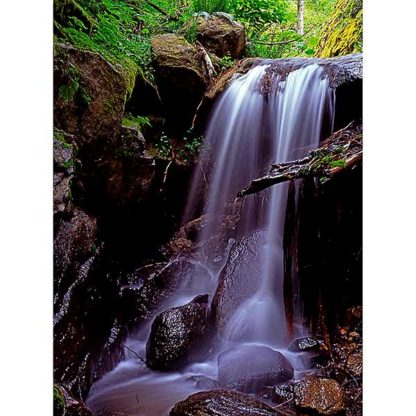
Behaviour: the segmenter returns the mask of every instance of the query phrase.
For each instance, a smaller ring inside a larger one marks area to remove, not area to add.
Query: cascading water
[[[235,80],[220,98],[212,114],[205,136],[204,149],[194,177],[184,221],[193,219],[201,207],[197,208],[195,202],[201,199],[201,190],[206,187],[202,211],[209,219],[198,235],[198,241],[202,242],[218,234],[222,226],[222,219],[231,214],[238,214],[239,218],[234,237],[238,238],[260,230],[264,234],[263,243],[258,247],[260,270],[258,275],[249,277],[259,281],[258,290],[238,307],[229,320],[214,355],[204,363],[196,363],[179,372],[157,373],[139,365],[131,354],[112,371],[94,384],[87,401],[88,406],[97,414],[103,409],[123,412],[129,415],[166,415],[173,404],[199,390],[191,376],[202,376],[217,379],[217,355],[231,346],[253,343],[283,350],[290,340],[285,315],[283,288],[283,242],[284,224],[287,201],[287,185],[280,184],[258,195],[246,197],[243,202],[235,200],[236,193],[254,178],[260,176],[271,164],[297,159],[304,156],[319,144],[324,123],[331,123],[334,96],[322,68],[314,63],[285,74],[274,74],[270,69],[272,62],[263,62]],[[192,285],[185,285],[162,310],[187,303],[192,297],[205,293],[214,294],[217,285],[218,271],[211,269],[211,282],[195,280]],[[129,347],[143,356],[150,329],[149,324],[127,342]],[[266,78],[269,86],[266,92],[263,87]],[[215,254],[204,252],[205,259]],[[183,276],[184,282],[189,277]]]

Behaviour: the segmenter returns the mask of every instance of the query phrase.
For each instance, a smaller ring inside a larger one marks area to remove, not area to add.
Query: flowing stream
[[[257,291],[237,308],[228,323],[214,355],[204,362],[195,363],[178,372],[155,372],[138,363],[137,358],[126,349],[126,359],[93,385],[86,404],[97,414],[114,411],[129,415],[165,416],[175,403],[202,389],[196,382],[201,376],[216,380],[217,376],[217,355],[231,346],[250,344],[264,345],[282,352],[298,368],[295,354],[288,352],[286,348],[292,337],[308,334],[299,325],[296,333],[289,333],[284,305],[283,282],[284,269],[283,238],[288,189],[287,184],[277,185],[258,195],[246,197],[243,201],[235,200],[236,193],[253,179],[266,173],[271,164],[299,159],[318,146],[324,128],[333,121],[334,95],[322,68],[314,63],[279,76],[268,71],[272,63],[265,61],[234,81],[219,98],[213,111],[205,134],[204,145],[190,191],[184,223],[201,213],[201,189],[205,189],[202,211],[210,219],[197,235],[200,243],[218,234],[227,215],[238,213],[237,238],[261,230],[265,238],[258,249],[261,272],[255,277],[260,283]],[[209,293],[211,300],[217,285],[218,271],[210,269],[211,281],[198,281],[197,276],[181,276],[184,283],[172,299],[157,312],[185,304],[197,295]],[[148,323],[125,343],[129,348],[144,356],[150,328]],[[262,87],[266,78],[270,85],[265,93]],[[208,257],[214,253],[203,253]]]

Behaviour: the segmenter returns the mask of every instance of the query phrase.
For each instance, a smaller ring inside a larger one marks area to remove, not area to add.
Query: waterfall
[[[254,178],[259,176],[273,163],[279,163],[301,158],[318,145],[326,115],[332,124],[333,94],[321,67],[315,64],[306,66],[287,74],[280,75],[266,74],[271,65],[266,63],[255,67],[232,83],[220,99],[209,122],[204,145],[205,152],[210,151],[209,158],[203,150],[200,163],[204,168],[197,170],[192,186],[185,218],[189,219],[203,183],[202,173],[210,178],[203,209],[204,214],[210,215],[211,220],[197,238],[201,242],[218,233],[222,217],[230,213],[235,194]],[[233,340],[261,342],[276,347],[282,346],[287,339],[287,332],[283,294],[283,241],[284,223],[288,189],[287,184],[280,184],[258,196],[248,196],[244,204],[238,225],[239,234],[243,235],[264,228],[266,242],[261,249],[262,272],[260,289],[256,294],[239,307],[228,326],[226,338]],[[269,77],[270,87],[268,93],[261,93],[265,77]]]
[[[267,172],[271,164],[299,159],[318,146],[324,128],[333,121],[334,95],[322,68],[316,64],[307,65],[287,73],[277,73],[271,70],[273,62],[264,61],[233,81],[217,101],[206,130],[203,148],[194,176],[184,217],[184,223],[202,214],[208,218],[207,223],[199,232],[197,240],[201,243],[220,233],[223,217],[238,214],[238,222],[233,237],[237,239],[261,231],[264,236],[263,243],[258,247],[261,272],[252,278],[259,279],[258,291],[237,308],[228,323],[218,353],[231,345],[254,343],[283,350],[290,341],[284,305],[283,282],[284,268],[283,237],[288,188],[287,184],[279,184],[259,194],[245,197],[243,201],[236,200],[237,193],[253,179]],[[217,371],[216,355],[204,363],[196,363],[179,372],[165,374],[153,372],[145,367],[139,371],[131,359],[125,360],[93,386],[87,404],[95,411],[104,408],[124,410],[127,414],[165,415],[174,403],[197,390],[190,377],[201,375],[216,379]],[[184,304],[185,300],[204,293],[214,294],[216,288],[218,275],[212,272],[213,280],[209,283],[192,284],[192,292],[178,293],[174,302],[175,306]],[[143,355],[148,332],[147,327],[130,346]],[[136,394],[141,398],[140,402],[135,400]],[[215,253],[203,252],[208,257]]]

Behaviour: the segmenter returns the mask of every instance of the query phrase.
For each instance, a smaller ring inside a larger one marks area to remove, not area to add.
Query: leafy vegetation
[[[145,0],[55,0],[55,35],[58,40],[67,42],[79,47],[97,52],[110,62],[120,64],[130,77],[140,71],[151,80],[152,76],[150,40],[152,36],[162,33],[181,33],[192,43],[196,37],[196,20],[193,15],[202,12],[212,13],[217,12],[228,12],[245,25],[249,41],[246,55],[270,58],[286,57],[298,55],[308,56],[314,54],[322,27],[327,22],[334,7],[335,0],[305,0],[305,35],[299,35],[296,31],[297,20],[296,7],[296,0]],[[63,91],[68,97],[72,91]]]
[[[231,7],[232,3],[228,0],[192,0],[192,10],[197,13],[202,12],[206,12],[210,14],[217,12],[231,12]]]

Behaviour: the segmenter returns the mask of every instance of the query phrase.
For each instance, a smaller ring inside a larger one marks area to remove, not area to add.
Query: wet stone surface
[[[218,356],[218,374],[219,384],[221,387],[233,389],[249,393],[257,393],[262,391],[264,386],[273,385],[291,379],[294,373],[293,367],[287,359],[279,352],[264,346],[250,345],[243,345],[243,346],[223,352]]]
[[[159,314],[155,319],[152,325],[151,331],[146,348],[146,362],[149,368],[156,370],[171,370],[180,368],[188,363],[196,361],[200,353],[199,347],[202,345],[206,346],[210,329],[209,320],[208,295],[197,296],[193,301],[185,305],[170,309]]]
[[[344,400],[342,388],[336,380],[324,378],[312,378],[314,379],[304,380],[294,385],[294,400],[297,408],[320,415],[327,416],[339,415],[344,409]]]
[[[216,390],[197,393],[176,404],[170,412],[170,416],[243,416],[247,415],[260,416],[271,416],[280,414],[272,408],[248,395],[234,391],[226,390]]]

